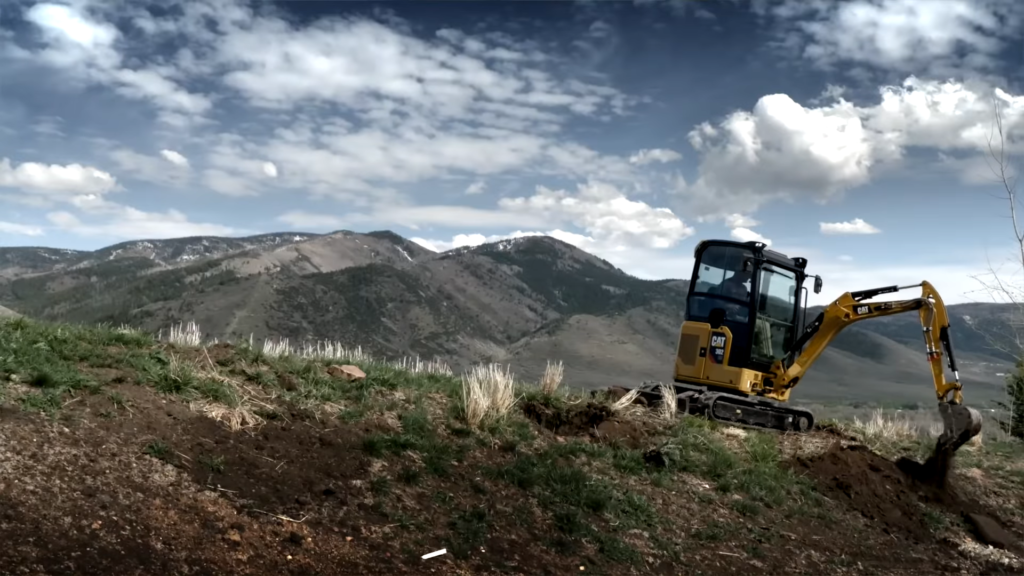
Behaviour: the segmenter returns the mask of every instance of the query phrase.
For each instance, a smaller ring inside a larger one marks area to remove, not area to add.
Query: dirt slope
[[[1017,475],[1024,465],[1019,443],[968,449],[946,493],[921,485],[897,465],[831,429],[790,437],[721,427],[693,418],[665,422],[647,410],[615,410],[603,399],[542,394],[524,387],[506,416],[474,425],[459,406],[460,382],[439,372],[413,373],[382,363],[362,363],[366,379],[347,380],[326,361],[266,357],[246,348],[222,344],[198,348],[163,345],[133,332],[44,325],[21,320],[0,323],[0,534],[0,574],[566,574],[730,574],[742,571],[795,574],[1018,574],[1024,491]],[[962,519],[971,512],[1007,539],[1006,549],[985,549]],[[448,553],[428,561],[420,556],[443,547]]]

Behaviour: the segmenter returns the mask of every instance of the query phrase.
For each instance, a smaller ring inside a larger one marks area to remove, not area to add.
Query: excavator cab
[[[677,362],[675,379],[697,383],[703,379],[705,384],[749,394],[742,383],[757,377],[746,377],[735,369],[765,372],[777,361],[786,361],[801,332],[806,303],[804,283],[808,278],[805,272],[806,260],[799,258],[794,259],[768,249],[763,242],[701,241],[695,252],[695,266],[688,295],[684,322],[694,330],[685,331],[680,343],[678,358],[691,361]],[[816,293],[821,291],[821,279],[814,276]]]

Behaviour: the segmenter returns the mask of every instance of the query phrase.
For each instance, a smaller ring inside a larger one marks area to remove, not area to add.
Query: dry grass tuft
[[[678,401],[676,395],[675,388],[664,383],[659,384],[659,391],[662,397],[662,401],[659,407],[658,414],[661,418],[668,421],[672,421],[677,417],[678,407]]]
[[[612,412],[620,412],[632,406],[634,402],[640,393],[639,389],[632,389],[626,394],[611,405]]]
[[[853,426],[864,435],[873,438],[894,441],[911,441],[920,437],[921,431],[915,424],[905,417],[896,415],[887,416],[882,409],[877,409],[867,421],[862,421],[858,418],[854,418]]]
[[[420,374],[431,374],[449,376],[453,376],[453,371],[448,364],[439,358],[429,361],[422,361],[419,357],[411,358],[407,357],[390,363],[393,367],[413,373]]]
[[[464,407],[464,415],[468,424],[473,427],[478,427],[486,418],[501,419],[514,407],[515,400],[514,394],[515,386],[514,376],[508,368],[503,369],[499,364],[477,365],[467,374],[462,377],[462,383]]]
[[[261,426],[266,421],[256,414],[251,406],[244,402],[233,407],[207,400],[199,400],[189,403],[189,408],[194,411],[199,412],[227,426],[233,431],[238,431],[244,428]]]
[[[194,347],[199,347],[202,343],[202,333],[200,327],[195,322],[191,321],[186,324],[180,323],[176,326],[171,326],[168,331],[167,339],[170,343],[181,346]],[[163,330],[160,331],[159,338],[163,337]]]
[[[561,361],[554,365],[548,360],[545,371],[541,379],[540,384],[541,390],[544,395],[553,395],[562,382],[564,373],[564,367]]]

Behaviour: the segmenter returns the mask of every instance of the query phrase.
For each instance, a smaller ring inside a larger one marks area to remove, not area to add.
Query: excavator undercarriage
[[[920,317],[926,358],[930,368],[944,430],[937,442],[937,450],[952,452],[981,432],[982,418],[978,411],[963,405],[962,388],[951,342],[948,316],[941,297],[930,283],[847,292],[828,305],[810,323],[806,319],[806,280],[814,279],[814,293],[821,293],[822,278],[805,274],[806,258],[791,258],[768,249],[763,243],[712,240],[699,243],[695,251],[696,261],[687,296],[686,315],[680,331],[672,388],[679,412],[746,427],[804,433],[814,428],[815,416],[808,410],[787,404],[792,390],[843,328],[866,319],[917,311]],[[661,382],[646,382],[635,391],[652,405],[664,401]],[[877,296],[919,286],[921,297],[900,301],[868,302]],[[952,382],[945,379],[947,366],[952,374]]]

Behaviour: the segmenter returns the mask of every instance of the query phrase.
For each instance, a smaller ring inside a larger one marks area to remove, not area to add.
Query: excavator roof
[[[801,271],[805,270],[807,263],[806,258],[798,257],[792,258],[786,255],[776,251],[768,249],[766,243],[755,241],[742,242],[729,240],[716,240],[703,240],[698,243],[695,249],[695,257],[699,258],[700,253],[707,247],[712,245],[723,246],[729,246],[749,249],[756,255],[764,258],[769,262],[784,267]]]

